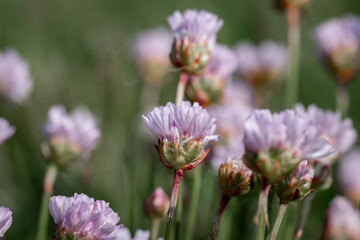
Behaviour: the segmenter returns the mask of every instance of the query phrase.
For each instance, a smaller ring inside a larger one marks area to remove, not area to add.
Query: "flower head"
[[[338,156],[345,153],[355,145],[357,137],[357,133],[350,118],[347,118],[343,120],[340,112],[333,112],[329,110],[325,111],[321,109],[314,105],[310,105],[307,110],[301,104],[297,104],[294,109],[299,114],[305,115],[313,122],[318,125],[320,132],[321,136],[327,140],[333,147],[337,151],[332,155],[328,157],[327,156],[327,160],[332,160]]]
[[[286,68],[287,62],[287,51],[285,47],[281,45],[275,43],[271,41],[265,41],[257,47],[251,42],[244,42],[237,45],[236,49],[238,68],[241,77],[248,81],[250,83],[255,86],[259,86],[272,84],[282,79]]]
[[[273,114],[268,110],[255,110],[250,116],[245,123],[244,143],[246,149],[245,162],[247,166],[253,170],[258,172],[271,182],[278,181],[294,170],[298,163],[302,160],[309,160],[327,156],[333,152],[332,146],[324,139],[320,137],[320,132],[318,127],[314,124],[305,116],[297,114],[292,110],[288,110],[278,113]]]
[[[12,217],[12,213],[11,210],[5,207],[1,206],[0,209],[0,237],[3,237],[5,233],[10,227],[11,226],[13,221]]]
[[[109,203],[101,200],[93,201],[95,200],[84,194],[77,194],[75,193],[73,197],[57,196],[51,197],[49,205],[50,213],[54,220],[56,226],[54,239],[64,239],[64,237],[68,237],[70,239],[96,239],[103,240],[122,239],[116,237],[118,233],[124,227],[121,225],[117,225],[120,219],[120,217],[109,207]]]
[[[165,68],[170,66],[169,55],[169,50],[171,49],[172,41],[172,37],[170,33],[165,29],[161,28],[155,28],[139,33],[136,37],[133,44],[133,52],[135,61],[138,68],[140,72],[144,77],[145,79],[153,84],[158,85],[162,83],[162,80],[166,73]]]
[[[225,162],[221,164],[218,171],[219,181],[221,188],[224,194],[230,197],[240,195],[244,195],[251,191],[255,184],[254,179],[254,175],[252,171],[245,165],[241,158],[232,158],[228,157]]]
[[[33,84],[30,75],[29,67],[27,63],[19,55],[16,50],[10,49],[0,53],[0,95],[8,101],[12,102],[16,104],[20,104],[27,100],[33,88]]]
[[[170,57],[173,64],[177,67],[183,68],[192,73],[201,71],[209,61],[211,52],[214,47],[216,40],[216,35],[224,23],[215,15],[209,12],[203,10],[199,11],[195,10],[186,10],[182,15],[179,11],[175,11],[172,15],[168,17],[168,22],[174,35],[174,41]]]
[[[0,144],[1,144],[9,138],[15,133],[15,127],[11,126],[6,119],[2,118],[0,118]]]
[[[54,106],[49,110],[48,119],[43,128],[43,135],[48,151],[47,156],[61,166],[65,166],[69,163],[79,158],[86,159],[90,153],[96,146],[101,134],[100,130],[97,125],[96,120],[88,110],[84,108],[77,108],[72,113],[68,114],[63,106]]]
[[[354,208],[352,204],[348,200],[343,197],[337,196],[332,200],[328,209],[321,239],[325,240],[326,239],[332,239],[336,240],[347,239],[355,240],[360,238],[360,214],[358,210]]]
[[[206,66],[201,74],[191,77],[186,89],[186,94],[191,101],[195,102],[199,102],[202,106],[206,106],[213,103],[217,103],[222,100],[225,84],[230,78],[236,67],[235,62],[235,55],[227,46],[223,45],[217,44],[213,51],[209,62]]]
[[[172,103],[167,103],[165,107],[157,107],[152,111],[143,116],[143,118],[149,130],[154,134],[158,141],[158,148],[162,161],[167,167],[177,169],[191,169],[200,163],[206,155],[204,148],[210,141],[216,141],[219,137],[214,134],[216,127],[215,123],[216,119],[210,116],[211,115],[196,102],[192,105],[188,102],[183,101],[177,106]]]
[[[308,162],[305,160],[300,162],[293,172],[290,175],[279,181],[274,183],[273,186],[282,203],[287,203],[303,198],[312,192],[311,187],[312,182],[314,175],[313,169],[307,166]]]
[[[360,150],[356,149],[358,150],[354,150],[345,156],[340,163],[338,171],[338,179],[341,190],[345,196],[356,204],[360,203],[360,174],[359,176],[360,170]]]
[[[349,15],[342,18],[333,18],[319,25],[314,32],[314,39],[318,52],[319,57],[330,71],[334,73],[338,81],[344,84],[350,81],[360,69],[360,19],[355,16]]]
[[[149,196],[148,197],[145,202],[145,212],[148,218],[151,219],[162,219],[165,215],[168,210],[170,200],[169,196],[165,193],[161,187],[157,187],[154,192]]]

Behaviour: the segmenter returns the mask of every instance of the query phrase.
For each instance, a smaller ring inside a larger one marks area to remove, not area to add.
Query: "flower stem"
[[[176,206],[175,220],[176,218],[175,227],[175,240],[180,240],[180,227],[181,223],[182,209],[182,184],[180,181],[179,186],[178,193],[177,208]]]
[[[272,229],[270,235],[269,240],[276,240],[276,237],[281,224],[283,218],[288,205],[286,204],[281,203],[279,209],[278,213],[276,218]]]
[[[183,176],[183,170],[175,170],[174,178],[172,188],[169,207],[166,217],[167,224],[166,222],[165,240],[169,240],[170,238],[172,222],[172,220],[174,216],[174,210],[175,212],[178,196],[178,191],[180,182]]]
[[[337,110],[341,112],[343,117],[347,117],[348,113],[349,104],[350,100],[348,90],[346,86],[341,84],[338,84],[336,88],[336,106]]]
[[[228,204],[231,199],[232,198],[228,196],[223,193],[220,201],[218,207],[217,212],[215,216],[212,228],[209,239],[215,240],[216,239],[217,239],[220,222],[222,215]]]
[[[157,240],[158,235],[160,226],[161,224],[161,219],[155,219],[151,221],[151,227],[150,240]]]
[[[49,205],[49,198],[51,197],[53,190],[53,186],[56,179],[57,173],[57,166],[54,164],[50,164],[47,169],[47,170],[45,174],[43,186],[43,193],[40,211],[39,221],[38,223],[37,240],[46,240],[47,238],[47,231],[48,225],[49,211],[48,213]]]
[[[312,194],[304,199],[300,202],[299,211],[299,216],[296,228],[295,233],[294,239],[299,240],[301,239],[305,225],[307,217],[311,207],[312,200],[314,199],[315,195],[315,193]]]
[[[300,43],[300,14],[299,7],[295,6],[289,6],[286,12],[287,16],[288,28],[288,45],[289,57],[287,73],[286,96],[286,106],[291,107],[295,104],[298,99],[298,89],[299,67]]]
[[[183,102],[184,97],[185,89],[188,79],[188,76],[186,72],[184,71],[183,70],[180,74],[178,82],[177,90],[176,95],[176,100],[175,104],[178,105],[179,105],[182,100]]]
[[[193,170],[194,172],[194,176],[192,184],[191,201],[189,209],[189,214],[188,216],[186,229],[185,240],[191,240],[193,235],[195,224],[196,219],[197,215],[200,196],[200,191],[202,180],[202,170],[201,165]]]
[[[267,183],[264,183],[264,185],[259,195],[258,205],[258,209],[256,214],[254,218],[254,222],[258,225],[257,235],[256,239],[259,240],[264,240],[265,236],[265,227],[270,225],[269,224],[268,213],[267,209],[268,205],[268,197],[271,185]]]

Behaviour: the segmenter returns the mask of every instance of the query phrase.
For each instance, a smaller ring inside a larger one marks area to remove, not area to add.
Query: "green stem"
[[[287,10],[288,32],[288,45],[289,57],[287,73],[286,96],[286,107],[290,108],[297,102],[298,98],[298,90],[299,68],[300,44],[300,29],[299,25],[300,21],[299,17],[299,8],[294,6],[290,6]]]
[[[151,221],[151,225],[150,240],[157,240],[160,226],[161,224],[161,219],[159,220],[160,219],[155,219]]]
[[[282,204],[281,202],[278,213],[276,218],[272,229],[270,235],[269,240],[276,240],[276,237],[281,224],[283,218],[288,205],[286,204]]]
[[[179,185],[178,196],[177,206],[175,216],[176,220],[175,225],[175,240],[180,240],[180,229],[182,213],[182,184],[180,181]]]
[[[171,233],[172,221],[176,207],[178,197],[178,193],[180,182],[183,176],[183,170],[175,170],[174,179],[173,183],[172,188],[171,194],[169,207],[168,212],[166,216],[166,222],[167,220],[165,231],[165,240],[169,240],[170,238]]]
[[[264,240],[265,236],[265,227],[269,225],[268,214],[268,209],[267,211],[268,203],[268,197],[271,186],[271,185],[265,182],[263,188],[260,193],[259,196],[258,205],[258,209],[256,214],[254,218],[254,222],[258,225],[257,235],[256,239],[259,240]]]
[[[305,225],[311,206],[312,200],[314,199],[315,195],[315,193],[312,194],[304,199],[300,202],[299,211],[299,215],[297,225],[296,227],[294,239],[299,240],[301,239]]]
[[[186,85],[188,80],[188,76],[186,72],[184,71],[183,70],[180,74],[178,82],[177,90],[176,95],[176,100],[175,104],[178,105],[179,105],[181,101],[183,101],[185,90]]]
[[[348,111],[350,100],[349,94],[348,91],[347,86],[340,84],[338,84],[336,88],[336,106],[337,110],[341,112],[344,118],[348,116]]]
[[[215,217],[210,235],[209,239],[214,240],[216,240],[218,235],[218,231],[222,215],[228,204],[231,199],[232,198],[224,194],[222,194],[221,200],[218,206],[218,209],[216,214]]]
[[[47,169],[46,173],[45,174],[43,186],[43,193],[40,211],[38,226],[37,235],[37,240],[46,240],[47,238],[47,233],[49,214],[49,198],[51,197],[53,190],[54,183],[56,179],[57,173],[57,166],[54,164],[50,164]]]
[[[202,180],[202,170],[201,165],[193,170],[194,172],[194,176],[192,184],[191,200],[187,222],[186,229],[185,240],[191,240],[193,235],[197,215],[200,196],[200,192]]]

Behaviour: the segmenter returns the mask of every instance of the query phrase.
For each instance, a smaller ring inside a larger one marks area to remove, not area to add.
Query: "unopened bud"
[[[294,171],[288,176],[282,180],[274,183],[273,186],[276,192],[280,199],[280,202],[286,204],[293,201],[300,199],[308,195],[314,191],[311,188],[311,184],[314,174],[312,169],[307,166],[307,161],[302,161]]]
[[[167,211],[169,206],[170,200],[167,194],[165,194],[162,188],[158,187],[159,188],[156,188],[154,192],[149,196],[148,197],[145,202],[145,210],[146,216],[150,219],[162,219],[165,215]]]
[[[224,194],[230,197],[240,195],[245,195],[253,189],[254,185],[254,175],[252,171],[247,167],[241,159],[232,158],[228,158],[225,163],[221,164],[221,165],[218,171],[220,185],[222,190]]]
[[[313,169],[314,175],[313,179],[312,180],[311,188],[314,190],[324,190],[328,189],[331,185],[333,181],[331,171],[330,165],[320,160],[312,160],[309,162],[309,166]]]

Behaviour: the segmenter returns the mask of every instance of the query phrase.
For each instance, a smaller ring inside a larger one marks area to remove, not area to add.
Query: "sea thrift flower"
[[[357,133],[350,118],[347,118],[343,120],[340,112],[333,112],[329,110],[325,111],[321,109],[314,105],[310,105],[307,110],[301,104],[297,104],[294,109],[299,114],[305,115],[312,121],[317,124],[320,131],[321,136],[327,140],[333,147],[337,151],[332,155],[325,158],[330,161],[336,158],[340,155],[343,154],[353,147],[356,142],[357,138]]]
[[[254,186],[254,176],[252,171],[248,168],[247,168],[242,159],[238,158],[229,158],[219,167],[218,174],[219,178],[220,186],[224,194],[230,197],[240,195],[244,195],[251,191]]]
[[[2,206],[1,208],[0,206],[0,237],[3,237],[5,233],[10,227],[11,226],[13,221],[12,217],[12,213],[10,209],[7,208]]]
[[[331,19],[319,25],[314,32],[314,39],[318,52],[319,58],[336,77],[337,81],[343,84],[345,84],[352,80],[358,72],[360,68],[360,19],[355,16],[349,15],[344,17]]]
[[[48,119],[43,128],[44,146],[44,153],[49,160],[54,162],[59,166],[64,167],[80,158],[85,159],[89,158],[90,153],[96,146],[101,134],[100,130],[97,125],[96,120],[88,110],[84,108],[77,108],[72,113],[68,114],[63,106],[54,106],[49,110]]]
[[[274,183],[273,186],[276,192],[280,199],[280,202],[284,204],[288,204],[289,202],[297,200],[302,198],[306,196],[312,192],[311,187],[312,180],[314,176],[314,173],[312,168],[307,167],[308,162],[305,160],[300,162],[297,167],[291,174],[280,181]]]
[[[358,206],[360,202],[360,150],[356,149],[351,152],[347,155],[344,158],[340,163],[338,171],[338,178],[340,189],[346,197]]]
[[[245,42],[238,44],[235,50],[237,56],[238,70],[241,77],[256,87],[267,86],[275,83],[282,80],[286,68],[287,62],[287,49],[283,46],[275,43],[271,41],[265,41],[257,47],[251,42]]]
[[[95,200],[84,194],[77,194],[75,193],[73,197],[57,196],[51,197],[49,205],[50,213],[54,220],[56,227],[53,239],[97,239],[102,240],[123,239],[116,237],[118,233],[124,227],[121,225],[117,225],[120,219],[120,217],[109,207],[109,203],[101,200],[93,201]]]
[[[203,73],[199,75],[191,77],[186,89],[186,94],[192,102],[199,102],[203,106],[208,106],[209,104],[216,103],[220,102],[222,100],[225,84],[230,78],[236,67],[236,61],[235,54],[226,46],[217,44],[213,51],[209,62],[204,69]]]
[[[6,119],[2,118],[0,118],[0,144],[1,144],[9,138],[15,133],[15,127],[11,126]]]
[[[145,31],[138,34],[135,39],[133,45],[133,49],[134,59],[140,73],[143,75],[144,79],[155,85],[161,85],[163,79],[166,74],[166,68],[170,66],[169,55],[169,49],[171,49],[172,41],[173,39],[171,33],[165,29],[161,28],[157,28]]]
[[[209,61],[211,53],[214,47],[216,40],[216,35],[224,23],[215,15],[209,12],[203,10],[199,11],[195,10],[186,10],[182,15],[179,11],[175,11],[172,15],[168,17],[168,22],[174,35],[174,40],[170,56],[170,59],[174,66],[178,67],[191,73],[197,73],[203,69]]]
[[[159,187],[155,189],[155,191],[146,199],[145,204],[145,210],[146,216],[150,219],[159,219],[161,220],[165,215],[168,210],[170,199],[167,194],[165,194],[162,188],[160,187]]]
[[[267,181],[272,182],[279,181],[294,170],[300,161],[305,159],[309,160],[317,158],[326,157],[333,152],[331,145],[325,139],[321,138],[319,128],[314,124],[305,116],[297,114],[292,110],[288,110],[278,113],[273,114],[268,110],[255,110],[246,121],[245,126],[244,141],[246,152],[244,161],[247,166],[254,171],[259,172]]]
[[[177,170],[188,170],[197,166],[204,158],[207,154],[209,150],[205,151],[205,146],[211,141],[216,141],[219,137],[214,134],[216,127],[215,123],[216,119],[210,116],[210,114],[197,103],[194,103],[192,107],[190,103],[183,101],[177,106],[172,103],[167,103],[165,107],[157,107],[152,111],[143,116],[143,118],[149,130],[154,134],[158,141],[157,148],[161,158],[162,163],[167,167]]]
[[[28,99],[30,94],[32,90],[33,84],[30,75],[29,67],[27,62],[18,54],[16,50],[12,50],[11,49],[0,53],[0,95],[5,99],[10,102],[17,104],[21,104]]]
[[[326,240],[324,239],[339,240],[346,239],[353,240],[360,239],[360,214],[358,210],[354,208],[352,204],[348,200],[343,197],[338,196],[332,200],[328,209],[321,239]]]

